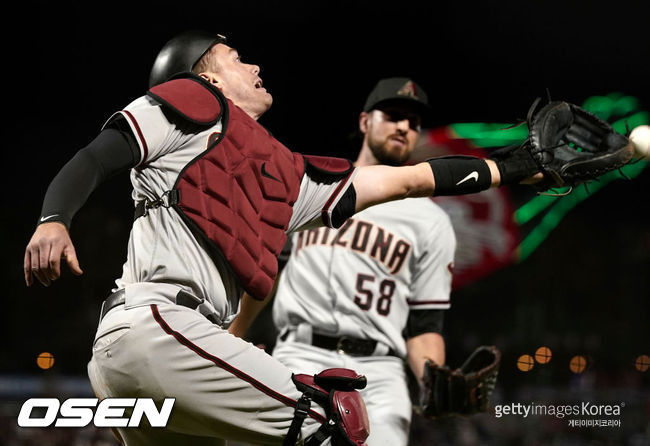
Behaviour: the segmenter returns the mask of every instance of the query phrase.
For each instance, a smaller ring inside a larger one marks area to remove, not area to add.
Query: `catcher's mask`
[[[173,75],[178,73],[192,70],[194,66],[209,49],[216,44],[226,42],[226,37],[222,35],[205,31],[188,31],[175,36],[166,43],[157,55],[150,73],[149,84],[150,88],[167,80]]]

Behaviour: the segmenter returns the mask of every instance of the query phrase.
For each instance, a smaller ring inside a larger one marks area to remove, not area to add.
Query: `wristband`
[[[484,159],[470,156],[447,156],[443,157],[428,159],[427,161],[430,165],[433,172],[435,183],[434,196],[440,196],[459,195],[476,193],[490,188],[492,182],[492,178],[490,170]]]

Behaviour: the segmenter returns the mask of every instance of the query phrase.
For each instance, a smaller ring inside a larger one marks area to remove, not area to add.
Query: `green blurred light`
[[[612,181],[624,178],[619,171],[612,171],[598,178],[598,180],[588,183],[588,189],[583,186],[579,186],[570,194],[562,197],[538,196],[532,199],[515,211],[515,221],[521,225],[529,221],[539,213],[552,204],[556,203],[523,240],[518,248],[518,261],[520,262],[527,258],[548,236],[551,230],[555,228],[568,212],[581,202]],[[621,168],[623,174],[631,179],[639,175],[650,163],[646,161],[641,161],[633,164],[629,164]]]
[[[528,137],[528,128],[525,122],[515,127],[508,123],[454,123],[449,125],[458,137],[462,139],[470,139],[478,147],[492,147],[503,146],[522,142]],[[584,101],[582,107],[605,120],[614,115],[622,116],[639,110],[639,100],[631,96],[625,96],[620,93],[611,93],[605,96],[593,96]],[[625,135],[626,131],[626,121],[630,129],[643,124],[647,124],[650,120],[649,112],[639,111],[612,124],[615,130]]]
[[[634,110],[639,110],[639,103],[638,99],[630,96],[624,96],[617,101],[614,105],[614,112],[619,115],[623,115],[636,111]]]
[[[522,241],[518,249],[519,257],[519,263],[531,255],[548,236],[551,231],[556,227],[568,212],[580,202],[584,200],[589,194],[585,191],[584,187],[581,187],[573,191],[570,195],[562,197],[562,200],[558,200],[557,204],[544,216],[540,222]],[[595,188],[590,186],[590,192],[593,193],[605,184],[599,183]]]
[[[545,195],[537,195],[521,206],[514,212],[514,216],[515,222],[519,224],[520,226],[525,224],[556,201],[560,197]],[[557,192],[562,193],[568,191],[568,187]]]
[[[626,123],[630,130],[636,127],[642,125],[650,123],[650,114],[646,111],[641,111],[627,117],[621,119],[613,123],[612,122],[612,126],[617,132],[625,135],[627,132]]]
[[[582,107],[598,116],[602,119],[607,120],[613,115],[624,115],[639,110],[639,101],[637,98],[630,96],[625,96],[620,93],[611,93],[605,96],[594,96],[590,97],[583,102]]]
[[[614,110],[618,113],[626,114],[639,108],[639,102],[636,98],[618,93],[612,93],[605,96],[594,96],[587,99],[583,104],[584,108],[596,114],[610,116]],[[515,221],[520,225],[524,225],[559,199],[567,197],[559,197],[538,195],[518,208],[514,215]],[[622,134],[626,134],[626,123],[630,130],[640,125],[650,123],[650,114],[646,111],[640,111],[612,123],[613,129]],[[626,165],[621,169],[624,174],[631,178],[637,176],[644,167],[644,163]],[[611,177],[604,176],[606,182],[617,178],[618,172],[610,172]],[[555,190],[558,194],[569,190],[568,188]],[[588,187],[597,190],[591,186],[599,183],[592,182]],[[598,180],[603,181],[603,177]]]
[[[618,171],[613,171],[588,184],[588,191],[581,185],[566,196],[537,195],[514,211],[513,219],[521,226],[528,223],[547,209],[550,209],[522,241],[518,249],[519,261],[525,260],[546,238],[572,208],[613,180],[624,178]],[[612,117],[625,116],[611,124],[618,133],[624,134],[637,126],[650,123],[650,113],[640,110],[640,103],[637,98],[619,93],[610,93],[604,96],[591,96],[583,102],[582,107],[605,120]],[[471,140],[477,147],[496,147],[522,143],[528,137],[528,129],[526,122],[513,128],[511,124],[499,123],[456,123],[449,126],[459,138]],[[644,161],[624,166],[621,170],[629,179],[639,175],[650,163]],[[568,192],[569,188],[559,188],[550,192],[558,194]]]
[[[480,147],[488,147],[503,146],[521,142],[526,139],[529,130],[525,124],[517,127],[509,128],[512,124],[498,123],[455,123],[450,125],[453,131],[462,139],[471,139],[474,144]]]

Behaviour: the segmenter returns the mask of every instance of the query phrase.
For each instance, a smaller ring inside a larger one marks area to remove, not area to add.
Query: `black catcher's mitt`
[[[538,98],[530,109],[527,119],[529,133],[527,139],[520,147],[496,151],[493,156],[502,175],[502,184],[511,184],[519,181],[531,174],[532,165],[529,156],[544,176],[543,180],[533,186],[539,191],[560,187],[570,187],[594,179],[603,174],[621,167],[631,160],[634,152],[634,146],[628,138],[616,132],[610,124],[578,106],[564,101],[552,101],[537,111]]]
[[[426,361],[424,373],[424,385],[419,412],[425,416],[433,418],[456,415],[469,415],[486,411],[489,406],[490,397],[496,383],[501,357],[500,351],[495,346],[481,346],[475,350],[459,369],[453,370],[446,366],[438,366],[430,361]]]

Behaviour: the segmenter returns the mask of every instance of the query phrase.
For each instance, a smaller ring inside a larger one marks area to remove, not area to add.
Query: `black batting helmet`
[[[166,43],[157,55],[150,73],[149,84],[150,88],[167,80],[173,75],[180,72],[191,71],[194,66],[205,53],[213,46],[218,43],[225,43],[226,38],[222,35],[205,31],[187,31],[174,37]]]

